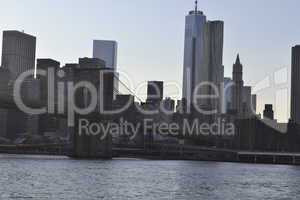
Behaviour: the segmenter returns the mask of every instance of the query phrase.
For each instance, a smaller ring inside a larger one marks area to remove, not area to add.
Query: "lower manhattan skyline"
[[[232,200],[243,199],[252,200],[263,199],[278,200],[285,199],[298,200],[300,196],[300,28],[300,2],[295,0],[242,0],[151,0],[30,0],[26,1],[0,0],[0,172],[0,200],[21,199],[55,199],[94,200],[103,199],[126,200],[132,199],[159,200],[171,199]]]
[[[133,80],[134,87],[147,79],[151,80],[174,81],[181,85],[182,81],[183,50],[184,44],[184,17],[191,8],[193,1],[188,2],[180,0],[174,1],[133,1],[127,2],[90,1],[86,2],[74,1],[34,1],[22,2],[12,1],[6,2],[0,9],[0,22],[2,30],[19,30],[37,36],[37,58],[52,57],[64,64],[75,60],[82,55],[89,57],[92,55],[92,39],[104,39],[115,40],[119,42],[118,63],[119,69],[129,75]],[[279,121],[288,121],[290,102],[289,95],[282,94],[276,101],[276,91],[287,86],[287,92],[290,93],[290,81],[291,49],[299,40],[300,31],[294,25],[299,17],[296,9],[300,2],[289,0],[284,4],[280,1],[255,1],[243,2],[231,0],[227,2],[209,1],[199,1],[198,9],[202,11],[212,20],[224,20],[224,53],[223,60],[225,77],[231,77],[232,67],[238,52],[244,67],[244,78],[245,84],[254,86],[269,79],[262,94],[258,93],[257,111],[261,114],[265,103],[274,104],[275,116]],[[166,95],[177,99],[181,98],[181,92],[174,95],[174,91],[166,89]],[[285,84],[276,84],[274,80],[280,70],[280,79],[287,79]],[[145,88],[142,93],[147,93]],[[138,76],[132,76],[137,72]],[[74,13],[81,13],[75,16]]]

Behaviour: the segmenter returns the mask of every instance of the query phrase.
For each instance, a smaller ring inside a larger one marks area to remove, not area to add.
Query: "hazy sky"
[[[194,0],[87,0],[83,1],[69,0],[0,0],[0,25],[1,31],[8,29],[25,30],[25,32],[37,36],[37,58],[48,57],[58,60],[63,64],[69,62],[76,62],[79,57],[92,56],[92,39],[109,39],[119,41],[119,55],[118,59],[119,69],[126,72],[133,80],[135,85],[146,80],[157,80],[182,82],[182,73],[184,34],[184,23],[185,15],[194,7]],[[300,0],[199,0],[199,7],[210,20],[224,20],[225,26],[224,62],[226,76],[231,76],[232,65],[235,60],[236,54],[240,53],[241,61],[244,66],[244,77],[246,84],[255,84],[269,76],[271,87],[265,90],[263,95],[259,93],[258,99],[260,110],[263,103],[275,103],[276,95],[282,100],[276,102],[276,116],[282,120],[288,118],[288,100],[281,96],[288,90],[285,83],[273,86],[273,74],[279,69],[290,66],[290,50],[292,46],[300,42]],[[279,95],[277,89],[281,89]]]

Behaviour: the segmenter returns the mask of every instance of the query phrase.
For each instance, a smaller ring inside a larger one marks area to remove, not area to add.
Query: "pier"
[[[281,152],[283,153],[273,152],[253,152],[243,151],[241,152],[237,152],[237,161],[239,162],[252,163],[271,164],[283,164],[296,165],[300,165],[300,153],[289,153]]]

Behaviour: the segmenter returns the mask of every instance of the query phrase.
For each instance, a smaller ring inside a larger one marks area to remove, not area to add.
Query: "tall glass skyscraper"
[[[119,90],[119,74],[117,71],[117,60],[118,44],[116,41],[104,40],[94,40],[93,43],[93,58],[97,58],[102,60],[105,61],[105,67],[112,69],[114,69],[115,73],[114,88],[114,99],[120,93]]]
[[[205,33],[206,17],[202,12],[195,9],[194,11],[190,11],[188,16],[186,16],[185,31],[184,57],[183,85],[183,96],[186,100],[189,106],[192,102],[192,98],[193,92],[197,83],[201,80],[205,80],[208,75],[208,71],[205,67],[206,63],[205,62]]]
[[[183,97],[186,101],[188,106],[194,103],[199,106],[220,111],[220,100],[203,99],[196,102],[193,101],[194,94],[201,95],[210,95],[215,93],[211,86],[205,83],[211,83],[219,89],[224,76],[224,71],[222,62],[223,58],[223,35],[224,23],[221,21],[207,21],[206,17],[202,12],[197,9],[197,0],[196,2],[195,10],[188,12],[190,13],[186,16],[185,31],[184,60],[183,83]]]
[[[98,58],[105,61],[106,65],[107,68],[111,68],[116,70],[117,64],[117,55],[118,45],[116,41],[100,40],[94,40],[93,43],[93,58]]]

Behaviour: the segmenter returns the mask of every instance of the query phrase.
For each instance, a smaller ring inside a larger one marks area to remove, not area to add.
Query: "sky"
[[[22,30],[37,37],[37,58],[54,58],[63,64],[77,61],[79,57],[92,57],[92,39],[99,39],[116,40],[119,46],[118,57],[118,69],[122,72],[121,79],[128,82],[125,75],[130,76],[132,90],[141,95],[145,92],[145,88],[139,91],[136,90],[140,84],[148,80],[160,80],[168,82],[175,82],[180,86],[182,82],[185,15],[194,8],[194,0],[65,0],[0,0],[0,31],[7,30]],[[291,56],[291,47],[300,43],[300,0],[200,0],[198,8],[202,10],[209,20],[223,20],[225,24],[224,58],[225,76],[231,76],[233,64],[238,52],[244,67],[244,79],[246,85],[253,85],[258,96],[258,111],[262,112],[263,104],[270,103],[274,104],[275,116],[281,121],[286,121],[289,116],[289,84]],[[166,88],[166,96],[179,97],[180,94],[174,95],[175,88]]]

